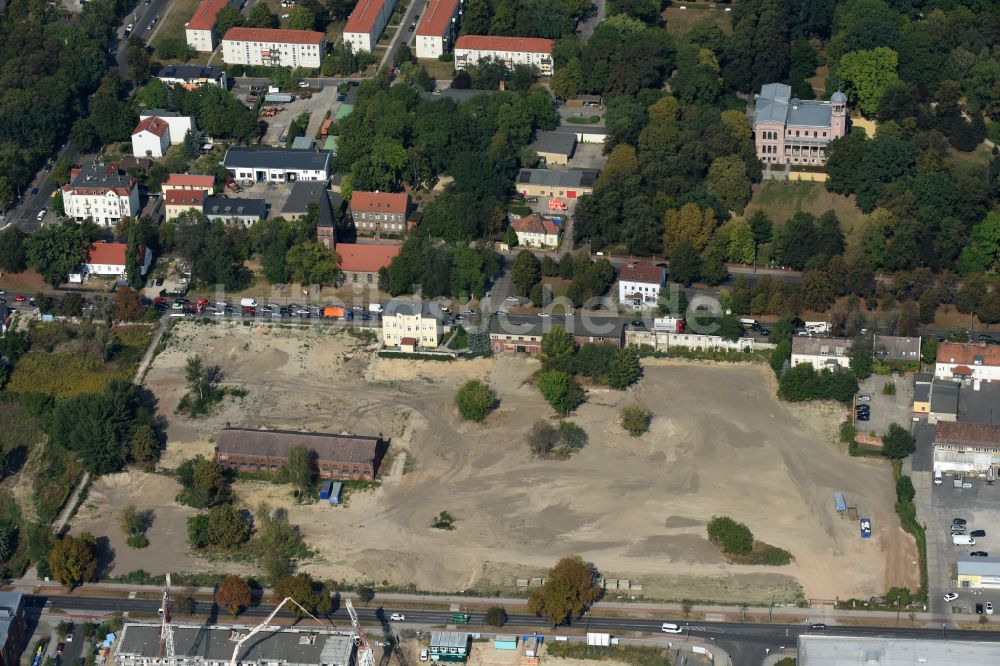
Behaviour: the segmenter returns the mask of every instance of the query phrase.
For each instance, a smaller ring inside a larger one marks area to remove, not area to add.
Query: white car
[[[857,400],[860,402],[867,402],[871,401],[871,396],[869,395],[860,395]]]
[[[391,622],[392,621],[405,621],[405,615],[400,613],[393,613],[390,617]]]
[[[679,625],[665,622],[661,626],[661,630],[665,633],[678,634],[682,633],[683,629]]]
[[[305,81],[301,81],[297,84],[299,88],[309,88],[310,86],[309,82]]]
[[[989,616],[990,615],[994,614],[994,608],[991,602],[986,602],[985,607],[986,612]]]
[[[956,592],[951,592],[944,595],[944,599],[946,602],[950,602],[956,600],[959,596]]]
[[[420,661],[424,662],[428,661],[429,656],[428,654],[428,650],[426,649],[421,649],[419,656]]]
[[[47,208],[42,208],[39,212],[37,216],[37,220],[40,221],[44,218],[47,212]]]

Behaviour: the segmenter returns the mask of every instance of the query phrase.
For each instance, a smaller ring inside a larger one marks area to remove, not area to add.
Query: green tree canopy
[[[857,104],[862,113],[869,118],[878,114],[879,104],[886,90],[898,80],[897,68],[899,55],[890,48],[880,47],[870,50],[861,50],[843,54],[836,72],[844,83],[845,90],[850,101]]]
[[[550,571],[546,583],[532,593],[528,601],[529,610],[536,615],[546,617],[554,626],[579,616],[601,596],[601,588],[597,583],[595,571],[578,556],[562,558]]]

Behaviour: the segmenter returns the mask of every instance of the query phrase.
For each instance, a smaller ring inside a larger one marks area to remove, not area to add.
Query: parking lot
[[[304,88],[297,93],[292,93],[295,98],[292,102],[276,104],[265,104],[263,108],[276,107],[282,110],[273,117],[260,118],[269,124],[261,144],[272,145],[281,145],[280,138],[294,119],[303,113],[309,113],[311,120],[310,125],[311,133],[307,130],[306,136],[313,138],[327,112],[330,112],[329,117],[334,117],[341,103],[337,101],[337,87],[333,86]],[[234,94],[242,101],[246,102],[250,92],[247,87],[241,86],[233,90]],[[311,97],[304,99],[299,94],[309,92]],[[266,94],[263,90],[260,94]]]
[[[909,430],[912,422],[913,388],[912,380],[904,376],[894,377],[879,375],[874,375],[861,382],[857,404],[870,406],[870,421],[855,420],[856,429],[860,433],[873,433],[877,435],[884,435],[892,423],[897,423]],[[889,383],[895,383],[896,394],[883,394],[884,388]],[[861,400],[862,396],[868,396],[871,400]]]

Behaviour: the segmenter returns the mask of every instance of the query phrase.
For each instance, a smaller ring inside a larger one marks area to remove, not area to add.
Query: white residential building
[[[224,63],[231,64],[288,67],[320,68],[325,53],[326,37],[324,33],[312,31],[279,29],[234,27],[227,32],[222,41]]]
[[[1000,380],[1000,346],[990,345],[983,343],[962,343],[944,342],[939,345],[936,359],[935,376],[942,379],[993,381]]]
[[[169,126],[165,121],[155,116],[149,116],[139,122],[133,131],[131,138],[133,153],[136,157],[150,157],[157,158],[161,157],[166,153],[171,141]]]
[[[511,226],[515,232],[519,246],[542,248],[553,248],[558,246],[559,240],[559,226],[551,220],[543,218],[537,214],[531,214],[512,221]]]
[[[100,242],[91,244],[87,252],[87,256],[81,270],[85,276],[89,274],[107,276],[125,277],[127,272],[127,244],[114,242]],[[152,252],[148,247],[139,246],[140,262],[140,274],[145,275],[151,266],[153,257]]]
[[[518,64],[534,66],[540,74],[548,76],[553,73],[553,40],[540,38],[472,35],[463,35],[455,42],[455,69],[460,70],[476,65],[483,60],[491,59],[502,61],[509,69]]]
[[[158,79],[170,86],[179,85],[189,89],[194,89],[201,85],[214,85],[224,88],[228,88],[228,80],[225,72],[222,68],[196,65],[171,64],[162,66],[156,75]]]
[[[193,117],[183,116],[176,112],[159,109],[145,111],[140,114],[140,121],[155,117],[158,118],[167,124],[169,128],[169,141],[170,145],[178,145],[184,142],[187,132],[195,129]]]
[[[792,341],[791,366],[795,366],[804,363],[810,363],[818,372],[827,369],[848,369],[850,364],[850,352],[852,344],[851,339],[793,336]]]
[[[935,471],[963,473],[987,473],[1000,474],[1000,426],[980,423],[956,422],[938,422],[936,426],[933,454],[933,467]]]
[[[70,183],[61,188],[66,215],[80,221],[90,218],[99,225],[108,226],[118,223],[123,217],[136,216],[139,211],[139,190],[136,180],[119,169],[117,164],[108,164],[93,162],[71,172]]]
[[[415,43],[415,54],[417,58],[435,59],[447,52],[454,42],[454,38],[457,33],[457,24],[460,6],[459,0],[430,0],[419,25],[416,30]]]
[[[651,308],[657,306],[659,295],[666,282],[666,270],[648,261],[637,261],[624,265],[619,272],[619,287],[618,294],[620,303],[633,308]]]
[[[385,304],[382,315],[382,341],[385,346],[400,346],[434,348],[439,345],[443,334],[442,318],[439,312],[432,312],[431,308],[437,305],[422,301],[392,300]]]
[[[350,44],[354,53],[362,51],[373,52],[393,12],[396,3],[395,0],[358,0],[357,4],[347,20],[342,37],[346,43]],[[399,29],[405,29],[401,24]]]
[[[213,52],[218,44],[218,37],[214,28],[219,11],[228,4],[228,0],[203,0],[195,11],[191,19],[185,26],[185,33],[187,44],[199,52]]]
[[[245,147],[234,147],[227,150],[223,164],[235,179],[242,181],[265,182],[324,181],[329,177],[331,155],[329,151],[298,150],[292,149]]]

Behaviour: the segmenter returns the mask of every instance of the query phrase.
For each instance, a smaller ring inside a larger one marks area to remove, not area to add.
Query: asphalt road
[[[716,642],[733,656],[734,664],[758,664],[768,648],[772,652],[783,647],[794,646],[799,635],[813,631],[806,625],[689,622],[679,618],[644,619],[621,617],[592,617],[588,615],[573,625],[572,629],[618,634],[635,632],[654,635],[661,640],[673,636],[661,633],[661,622],[674,622],[685,630],[677,638],[688,636]],[[155,617],[159,606],[158,600],[73,596],[32,596],[25,601],[30,609],[61,610],[69,612],[102,614],[123,611]],[[837,635],[910,638],[917,639],[947,638],[982,641],[1000,641],[1000,631],[966,631],[947,628],[903,627],[887,628],[881,627],[830,626],[814,633]],[[408,628],[413,629],[451,624],[451,611],[431,610],[411,610],[403,608],[362,607],[357,608],[361,621],[367,625],[382,625],[395,612],[405,615],[405,622],[388,622],[395,629]],[[533,615],[512,613],[504,629],[532,630],[544,635],[556,635],[566,632],[567,627],[552,628]],[[210,602],[196,602],[193,615],[226,621],[227,615]],[[247,610],[240,616],[243,623],[268,616],[272,609],[268,603]],[[345,629],[350,625],[346,610],[341,607],[328,617],[337,627]],[[472,612],[468,630],[493,631],[484,627],[484,612]],[[287,621],[294,616],[284,612],[279,615]]]

